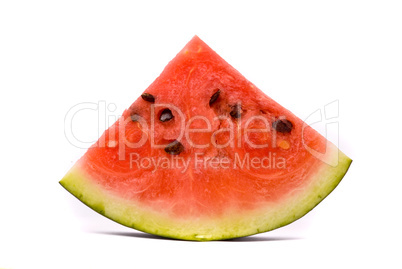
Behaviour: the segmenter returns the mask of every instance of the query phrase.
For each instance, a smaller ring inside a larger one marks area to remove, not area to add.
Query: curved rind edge
[[[64,188],[89,207],[106,217],[125,226],[141,231],[165,237],[187,240],[206,241],[227,239],[251,235],[276,229],[291,223],[305,215],[321,202],[324,198],[332,192],[342,179],[350,167],[352,160],[334,146],[330,146],[333,158],[338,158],[338,164],[334,167],[323,163],[316,174],[311,178],[310,183],[303,188],[295,191],[279,203],[268,204],[262,208],[242,214],[234,212],[221,218],[203,220],[199,219],[193,220],[173,219],[167,216],[120,198],[100,188],[87,176],[77,164],[72,168],[60,182]]]

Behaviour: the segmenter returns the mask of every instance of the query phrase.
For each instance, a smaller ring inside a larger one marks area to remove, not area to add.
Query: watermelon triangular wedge
[[[60,182],[63,187],[92,209],[117,222],[141,231],[166,237],[190,240],[215,240],[246,236],[271,230],[288,224],[303,216],[318,204],[338,185],[350,166],[351,160],[329,141],[290,112],[274,101],[246,79],[201,40],[196,35],[165,68],[161,74],[145,91],[77,162]]]

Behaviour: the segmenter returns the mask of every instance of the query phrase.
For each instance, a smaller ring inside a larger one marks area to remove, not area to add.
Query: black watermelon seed
[[[174,115],[173,117],[172,113],[170,109],[164,109],[161,113],[159,119],[161,120],[159,121],[165,122],[170,120],[173,119]]]
[[[165,148],[165,152],[172,155],[177,155],[184,151],[184,146],[178,141],[176,140],[166,146]]]
[[[152,95],[148,93],[143,93],[141,96],[143,100],[147,101],[148,102],[154,103],[155,101],[155,97]]]
[[[239,104],[237,104],[233,106],[231,111],[230,114],[231,117],[236,119],[241,117],[241,105]]]
[[[138,122],[140,117],[139,115],[134,113],[135,114],[133,114],[130,116],[132,121],[134,122]]]
[[[281,133],[290,133],[293,127],[293,124],[288,120],[285,119],[281,119],[274,122],[273,121],[272,127],[277,131]]]
[[[220,94],[220,89],[218,89],[218,91],[214,93],[211,97],[209,102],[209,106],[211,106],[218,98]]]

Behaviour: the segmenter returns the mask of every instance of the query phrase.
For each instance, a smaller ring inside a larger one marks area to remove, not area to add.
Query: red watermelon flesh
[[[126,226],[161,236],[193,240],[212,240],[244,236],[274,229],[292,222],[307,213],[331,192],[345,175],[351,160],[336,147],[294,115],[274,101],[246,79],[196,36],[183,49],[165,68],[161,74],[145,91],[100,138],[73,167],[60,182],[66,189],[90,207],[107,217]]]

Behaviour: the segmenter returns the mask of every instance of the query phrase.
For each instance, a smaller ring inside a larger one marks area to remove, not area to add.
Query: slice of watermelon
[[[264,232],[289,224],[306,214],[328,195],[338,184],[349,168],[351,160],[336,147],[294,115],[267,96],[225,61],[196,36],[195,36],[166,67],[162,73],[146,90],[100,138],[72,168],[60,182],[62,186],[91,208],[111,219],[126,226],[161,236],[192,240],[213,240],[238,237]]]

